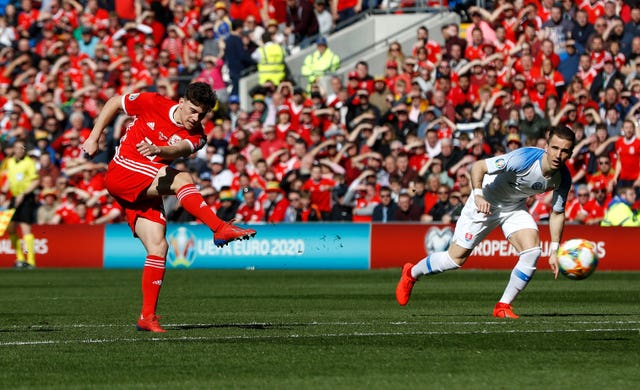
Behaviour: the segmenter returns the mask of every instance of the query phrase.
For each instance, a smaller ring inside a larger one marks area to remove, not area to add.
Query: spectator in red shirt
[[[587,185],[581,184],[576,187],[576,191],[577,195],[571,202],[567,203],[565,210],[565,215],[568,222],[579,223],[584,223],[588,216],[588,212],[586,211],[585,206],[590,198],[590,193],[589,189]]]
[[[588,225],[599,225],[604,218],[607,208],[607,206],[611,198],[604,187],[598,182],[592,190],[593,196],[584,206],[584,209],[588,214],[584,220],[584,223]]]
[[[263,202],[264,216],[264,221],[274,223],[283,222],[285,218],[287,209],[289,206],[289,202],[287,197],[281,189],[279,183],[275,181],[268,181],[265,188],[267,199]]]
[[[261,203],[256,200],[256,194],[254,189],[250,187],[246,187],[241,190],[241,192],[243,195],[243,201],[239,207],[236,214],[236,220],[239,222],[251,224],[252,223],[256,223],[262,221],[264,218],[264,210]]]
[[[638,130],[632,120],[625,120],[622,127],[623,137],[619,137],[615,144],[615,148],[618,158],[615,171],[616,183],[617,188],[624,187],[636,187],[640,186],[640,140],[637,136]]]
[[[311,174],[309,179],[303,184],[302,189],[304,191],[310,191],[311,203],[316,205],[322,214],[322,219],[328,219],[331,209],[331,192],[335,184],[334,180],[322,177],[322,169],[319,164],[313,166],[311,169]]]
[[[300,191],[300,201],[296,208],[296,222],[315,222],[324,220],[322,213],[317,205],[313,202],[312,198],[312,194],[308,191]]]
[[[612,193],[614,188],[615,178],[615,170],[612,168],[611,159],[608,155],[600,155],[597,159],[597,169],[593,174],[589,176],[588,180],[588,184],[592,189],[599,185],[601,189],[602,188],[606,188],[608,193]]]

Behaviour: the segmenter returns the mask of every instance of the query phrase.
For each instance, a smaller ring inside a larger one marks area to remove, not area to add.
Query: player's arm
[[[488,173],[488,169],[487,165],[486,160],[479,160],[472,165],[471,174],[471,183],[473,188],[473,192],[474,200],[478,209],[478,211],[487,214],[491,214],[491,204],[485,200],[482,190],[482,184],[484,176]]]
[[[174,160],[183,157],[187,157],[195,151],[195,149],[191,143],[185,139],[172,145],[162,146],[153,145],[153,144],[145,142],[141,142],[136,146],[139,153],[144,157],[153,156],[167,160]]]
[[[550,215],[549,224],[551,243],[550,247],[549,264],[551,268],[554,273],[554,277],[556,280],[559,272],[557,256],[557,250],[562,236],[564,225],[565,220],[565,216],[564,212],[552,211]]]
[[[85,141],[82,148],[87,155],[92,156],[98,151],[98,141],[101,135],[107,126],[121,110],[121,95],[114,95],[107,101],[97,118],[95,119],[93,128],[89,136]]]

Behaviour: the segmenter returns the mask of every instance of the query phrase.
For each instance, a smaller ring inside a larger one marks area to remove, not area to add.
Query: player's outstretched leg
[[[411,274],[411,270],[414,265],[410,263],[406,263],[403,267],[401,277],[397,285],[396,290],[396,298],[399,304],[402,306],[406,305],[408,303],[414,285],[417,279],[413,278]]]
[[[233,225],[233,221],[229,222],[225,222],[216,216],[206,203],[195,185],[190,183],[183,186],[176,192],[176,196],[184,208],[192,215],[200,220],[214,231],[214,242],[216,246],[221,247],[226,245],[230,242],[237,240],[242,240],[254,237],[257,232],[253,229],[243,228]]]
[[[230,242],[237,240],[242,240],[249,239],[255,236],[257,232],[253,229],[247,228],[242,228],[233,224],[234,220],[226,223],[219,229],[214,232],[214,244],[219,247],[222,247],[226,245]]]
[[[443,251],[432,254],[414,265],[407,263],[403,266],[401,278],[396,288],[396,298],[399,304],[403,306],[408,303],[413,287],[416,281],[423,275],[435,274],[454,269],[458,269],[460,266],[454,262],[447,251]]]

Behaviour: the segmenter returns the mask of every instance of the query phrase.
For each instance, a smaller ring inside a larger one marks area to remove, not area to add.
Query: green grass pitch
[[[259,271],[167,270],[158,312],[168,332],[160,335],[136,331],[134,326],[140,303],[140,270],[73,270],[69,269],[21,271],[0,269],[0,388],[132,389],[363,389],[633,389],[640,384],[640,273],[597,272],[585,281],[554,280],[548,271],[540,271],[514,305],[521,320],[499,320],[490,314],[508,279],[509,272],[459,271],[425,278],[416,285],[412,299],[406,307],[398,306],[393,295],[400,269],[379,271]]]

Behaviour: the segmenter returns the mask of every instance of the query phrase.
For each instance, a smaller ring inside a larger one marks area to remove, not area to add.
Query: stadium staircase
[[[341,67],[335,74],[346,80],[346,74],[353,69],[357,61],[366,61],[369,65],[370,73],[374,76],[383,74],[385,67],[389,44],[394,41],[398,41],[403,47],[403,52],[410,55],[415,40],[417,27],[424,25],[429,29],[430,38],[442,44],[441,26],[453,23],[460,24],[460,16],[452,12],[385,14],[379,15],[371,14],[367,15],[358,22],[327,36],[328,47],[341,57]],[[315,43],[290,55],[285,59],[296,84],[306,88],[307,80],[299,73],[305,58],[316,49]],[[241,108],[245,110],[251,110],[251,100],[249,93],[258,83],[258,76],[256,72],[242,78],[240,82],[240,94]],[[321,85],[327,90],[328,85]]]

